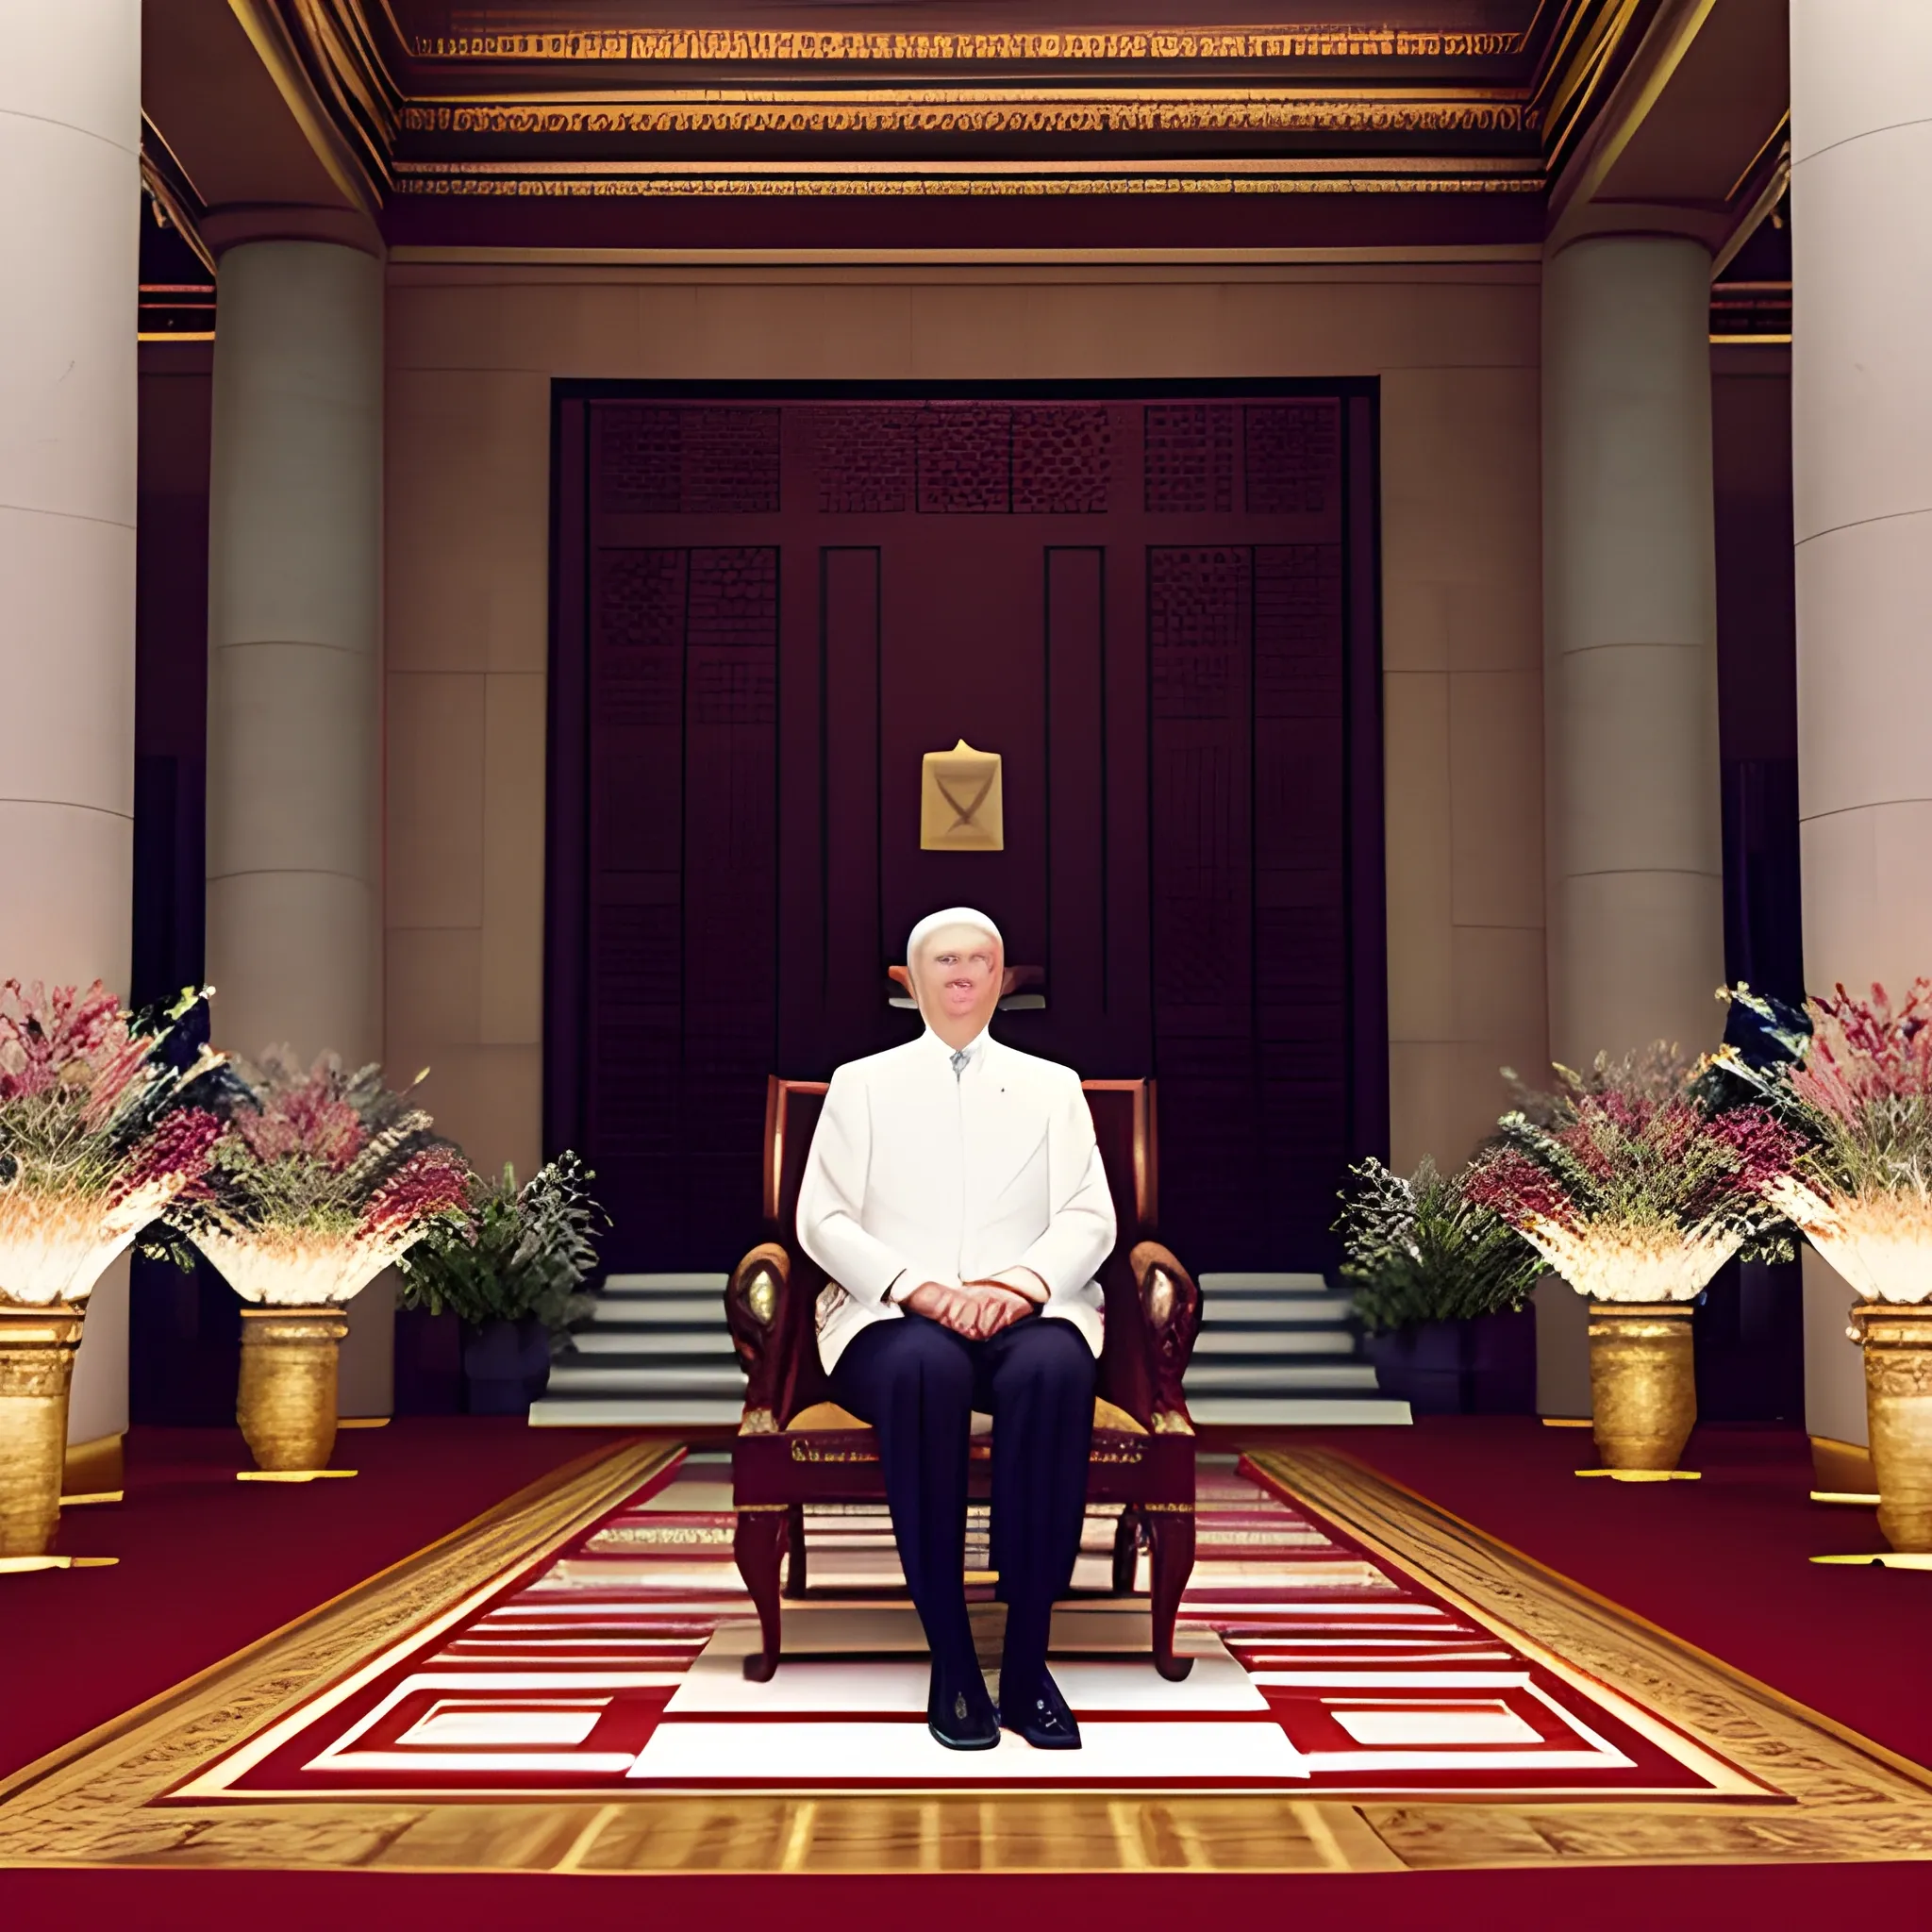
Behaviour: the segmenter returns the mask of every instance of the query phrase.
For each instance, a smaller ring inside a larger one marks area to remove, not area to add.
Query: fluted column
[[[1586,1068],[1600,1050],[1616,1056],[1663,1039],[1693,1051],[1714,1044],[1722,1029],[1723,897],[1708,330],[1709,254],[1692,240],[1650,236],[1597,236],[1570,245],[1544,265],[1542,349],[1545,788],[1551,1055],[1564,1065]],[[1539,1292],[1539,1406],[1546,1414],[1589,1414],[1585,1311],[1577,1297],[1557,1284]]]
[[[370,254],[329,242],[267,240],[232,245],[219,259],[210,489],[207,954],[220,1041],[247,1055],[285,1042],[306,1059],[332,1048],[353,1066],[381,1057],[381,558],[383,268]],[[393,1291],[386,1276],[353,1303],[339,1387],[343,1414],[385,1413],[390,1408]]]
[[[84,8],[0,6],[0,653],[8,719],[0,747],[0,847],[8,855],[0,905],[0,976],[83,983],[98,977],[125,997],[129,976],[132,854],[141,7],[138,0],[100,0]],[[74,1383],[70,1436],[79,1441],[121,1431],[126,1424],[126,1269],[121,1264],[97,1288]]]
[[[1895,990],[1932,970],[1932,373],[1924,322],[1932,308],[1932,10],[1921,0],[1791,0],[1794,507],[1802,875],[1807,983],[1862,991],[1876,979]],[[1841,1334],[1849,1290],[1807,1253],[1807,1421],[1811,1434],[1864,1441],[1864,1407],[1857,1351]]]
[[[358,1063],[380,1052],[380,599],[382,268],[372,257],[348,247],[308,242],[260,242],[232,247],[219,261],[210,491],[207,960],[223,1042],[246,1054],[287,1041],[305,1058],[330,1048]]]

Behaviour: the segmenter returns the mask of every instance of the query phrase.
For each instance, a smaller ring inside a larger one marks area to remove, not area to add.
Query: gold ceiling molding
[[[922,92],[883,94],[687,94],[635,101],[414,103],[404,111],[402,126],[412,133],[527,138],[687,133],[1091,134],[1167,132],[1202,133],[1500,134],[1535,131],[1536,111],[1515,99],[1491,97],[1412,99],[1257,93],[1068,96]]]
[[[391,195],[999,194],[1198,192],[1542,192],[1607,90],[1647,0],[1544,0],[1524,31],[1280,26],[911,33],[565,25],[541,30],[406,36],[384,0],[228,0],[351,206],[377,207]],[[564,158],[628,140],[674,142],[690,136],[795,144],[771,170],[728,151],[676,175],[605,156],[578,179]],[[860,181],[812,154],[814,143],[839,142],[1010,143],[1028,156],[1020,179],[999,162],[885,158],[859,165]],[[1381,148],[1380,154],[1270,159],[1237,185],[1219,169],[1230,147],[1287,141]],[[1061,142],[1126,147],[1085,174],[1052,151]],[[1472,77],[1466,65],[1418,88],[1419,62],[1513,61]],[[1207,159],[1131,152],[1135,142],[1186,140],[1208,150]],[[1275,72],[1234,83],[1203,63],[1274,63]],[[1278,72],[1293,61],[1330,64],[1324,85]],[[998,62],[1031,64],[1024,77],[959,71]],[[410,146],[464,142],[473,153],[425,158]],[[711,65],[717,75],[679,75],[667,86],[663,67]],[[1335,85],[1345,62],[1385,64]],[[502,151],[508,142],[537,150],[514,163]],[[625,66],[660,65],[656,85]],[[431,92],[438,80],[466,89],[455,96]]]
[[[755,61],[791,62],[975,63],[1024,60],[1166,61],[1499,58],[1521,52],[1525,36],[1508,32],[1286,27],[1238,30],[1174,27],[1123,31],[893,32],[717,29],[694,26],[640,29],[576,28],[418,37],[409,52],[424,60],[712,63]]]
[[[857,171],[838,174],[640,168],[620,172],[604,166],[583,174],[528,174],[505,170],[482,171],[471,163],[410,163],[399,167],[396,185],[400,192],[439,197],[785,196],[1042,196],[1127,194],[1445,193],[1541,192],[1546,184],[1541,173],[1383,174],[1357,172],[1234,175],[1223,172],[1080,173],[1062,171],[1014,174]]]

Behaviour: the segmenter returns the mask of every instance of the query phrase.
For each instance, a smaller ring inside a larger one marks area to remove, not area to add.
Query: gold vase
[[[1877,1517],[1879,1529],[1895,1551],[1932,1552],[1932,1306],[1866,1303],[1854,1309],[1854,1321],[1863,1342],[1870,1448],[1879,1499]]]
[[[320,1470],[327,1465],[337,1429],[339,1347],[349,1327],[341,1310],[333,1307],[251,1307],[242,1308],[242,1339],[237,1416],[242,1433],[259,1469],[274,1472]]]
[[[1608,1472],[1660,1473],[1675,1469],[1696,1420],[1696,1406],[1690,1304],[1685,1303],[1591,1303],[1589,1335],[1594,1441],[1603,1465]]]
[[[0,1307],[0,1557],[45,1555],[51,1547],[58,1522],[73,1367],[83,1331],[83,1308],[58,1303],[46,1308]]]

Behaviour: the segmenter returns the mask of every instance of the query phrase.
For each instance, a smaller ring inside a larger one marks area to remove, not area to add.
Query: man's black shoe
[[[927,1710],[928,1728],[935,1739],[947,1748],[963,1751],[993,1749],[999,1741],[999,1716],[975,1663],[970,1670],[950,1670],[935,1660],[932,1666]]]
[[[1009,1696],[1004,1679],[999,1708],[999,1721],[1004,1727],[1016,1732],[1027,1744],[1040,1749],[1079,1749],[1082,1742],[1077,1723],[1051,1676],[1042,1670],[1031,1692],[1018,1697]]]

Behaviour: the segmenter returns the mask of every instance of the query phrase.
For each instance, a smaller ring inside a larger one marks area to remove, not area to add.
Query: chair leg
[[[803,1503],[791,1505],[787,1516],[789,1554],[783,1595],[790,1599],[799,1599],[805,1596],[808,1586],[808,1570],[804,1510]]]
[[[780,1567],[787,1541],[788,1514],[785,1510],[740,1510],[734,1536],[734,1557],[758,1615],[761,1650],[743,1658],[743,1676],[754,1682],[770,1681],[777,1667],[781,1647]]]
[[[1152,1511],[1146,1518],[1151,1546],[1152,1597],[1151,1615],[1154,1661],[1161,1677],[1176,1682],[1188,1676],[1193,1659],[1174,1655],[1173,1644],[1174,1624],[1181,1597],[1194,1563],[1195,1522],[1191,1510]]]
[[[1138,1511],[1130,1505],[1124,1507],[1118,1520],[1112,1553],[1112,1591],[1117,1595],[1128,1595],[1134,1591],[1140,1537],[1141,1519]]]

